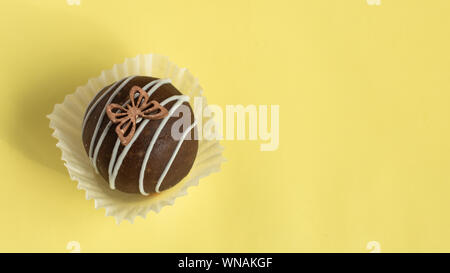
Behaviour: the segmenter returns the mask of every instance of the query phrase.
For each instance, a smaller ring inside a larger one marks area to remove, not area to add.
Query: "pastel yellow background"
[[[380,6],[369,6],[366,0],[287,0],[269,1],[261,0],[119,1],[81,0],[81,5],[68,5],[67,0],[3,0],[0,5],[0,74],[2,105],[0,111],[0,252],[68,252],[66,246],[69,241],[79,241],[82,252],[368,252],[366,248],[368,241],[378,241],[383,252],[450,251],[450,0],[382,0]],[[161,53],[182,67],[187,67],[200,80],[210,103],[224,106],[228,104],[280,105],[280,143],[278,151],[260,152],[261,141],[224,141],[226,162],[220,173],[209,176],[171,207],[166,207],[158,214],[150,213],[147,218],[116,225],[114,219],[95,209],[93,200],[88,201],[67,174],[45,115],[68,94],[94,76],[129,57],[146,53]]]

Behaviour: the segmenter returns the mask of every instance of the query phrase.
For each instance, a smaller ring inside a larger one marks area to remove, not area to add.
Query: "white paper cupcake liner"
[[[147,213],[151,210],[158,212],[165,206],[173,204],[176,198],[187,194],[187,189],[198,184],[199,179],[220,170],[221,165],[225,160],[222,154],[223,148],[217,140],[200,139],[198,152],[193,166],[189,174],[175,186],[156,195],[150,196],[144,196],[137,194],[128,194],[115,190],[111,190],[102,177],[95,172],[83,147],[81,135],[82,121],[86,108],[98,91],[114,82],[131,75],[143,75],[161,78],[169,78],[177,89],[184,94],[190,96],[191,106],[195,97],[203,97],[203,107],[206,107],[206,99],[202,94],[202,89],[198,82],[187,69],[178,67],[163,56],[152,54],[148,54],[125,59],[124,63],[114,65],[112,69],[103,71],[99,77],[89,79],[87,84],[77,88],[75,93],[66,96],[63,103],[55,105],[53,112],[47,116],[50,120],[50,127],[54,130],[53,135],[59,142],[55,145],[62,150],[62,158],[72,180],[78,181],[78,188],[86,191],[86,199],[95,199],[95,208],[105,208],[107,216],[114,216],[117,223],[128,219],[132,224],[136,216],[146,217]],[[207,122],[209,118],[203,118],[203,125]]]

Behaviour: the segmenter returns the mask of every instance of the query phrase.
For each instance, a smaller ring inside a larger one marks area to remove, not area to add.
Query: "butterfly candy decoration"
[[[147,93],[140,86],[133,86],[130,90],[129,95],[130,99],[130,103],[126,104],[124,107],[118,104],[113,103],[108,105],[106,108],[106,113],[112,123],[117,124],[115,131],[119,138],[122,145],[126,145],[130,142],[136,131],[136,124],[140,122],[143,119],[156,120],[164,118],[168,115],[168,110],[162,106],[155,100],[149,101],[150,99]]]

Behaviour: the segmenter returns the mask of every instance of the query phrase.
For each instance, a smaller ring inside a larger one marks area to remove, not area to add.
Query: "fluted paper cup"
[[[62,104],[56,104],[52,113],[47,116],[50,120],[50,126],[54,131],[52,135],[59,141],[56,145],[62,152],[62,158],[72,180],[78,181],[78,188],[86,191],[86,199],[95,199],[95,208],[105,208],[107,216],[115,217],[117,224],[126,219],[132,223],[137,215],[145,218],[150,209],[158,213],[165,206],[172,205],[176,198],[187,194],[188,187],[197,185],[200,179],[214,172],[218,172],[225,159],[222,154],[223,148],[217,140],[211,140],[199,139],[199,146],[196,158],[190,173],[175,186],[158,194],[150,196],[144,196],[137,194],[130,194],[111,189],[101,176],[95,172],[83,147],[81,133],[82,122],[86,108],[95,95],[104,87],[129,75],[140,75],[171,79],[173,85],[182,93],[189,96],[191,105],[195,97],[202,97],[203,107],[206,107],[206,99],[203,95],[202,89],[198,82],[187,69],[178,67],[166,57],[160,55],[148,54],[125,59],[124,63],[114,65],[112,69],[103,71],[99,77],[89,79],[86,85],[77,88],[75,93],[66,96]],[[203,118],[204,125],[211,118]]]

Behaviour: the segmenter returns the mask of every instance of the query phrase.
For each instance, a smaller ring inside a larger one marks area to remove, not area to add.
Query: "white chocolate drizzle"
[[[189,97],[184,95],[173,95],[159,104],[163,106],[172,101],[176,101],[169,111],[168,115],[162,120],[154,134],[148,146],[140,169],[139,182],[139,190],[142,195],[148,195],[144,189],[144,178],[146,166],[152,150],[159,136],[169,119],[183,103],[189,101]],[[141,123],[131,140],[129,144],[125,146],[118,157],[118,152],[120,145],[120,141],[118,137],[113,148],[108,168],[109,185],[111,189],[115,189],[115,181],[121,166],[130,148],[140,135],[150,120],[144,119]],[[93,163],[94,169],[98,172],[96,161],[102,144],[112,124],[110,120],[103,130],[94,148],[94,142],[104,118],[105,114],[105,109],[103,109],[98,120],[90,143],[89,152],[89,157]],[[159,192],[160,187],[182,145],[189,132],[196,126],[197,122],[195,120],[192,125],[186,129],[178,142],[176,147],[157,182],[154,192]],[[159,79],[149,83],[142,88],[144,90],[150,89],[147,93],[149,97],[161,86],[171,82],[170,79]],[[83,132],[88,118],[91,114],[93,110],[103,98],[121,82],[119,81],[114,84],[101,96],[97,99],[89,110],[83,122],[82,128]],[[113,94],[109,97],[105,107],[112,102],[112,101],[124,86],[136,76],[132,76],[123,80],[121,84],[114,90]],[[122,105],[125,106],[130,102],[130,98]]]
[[[101,124],[103,121],[105,114],[106,110],[106,106],[109,105],[116,96],[125,85],[136,76],[132,76],[130,77],[129,77],[121,83],[119,87],[114,91],[108,99],[105,105],[103,110],[101,112],[92,136],[89,148],[89,156],[91,159],[93,154],[94,148],[94,142]],[[99,100],[96,101],[96,105],[103,97],[103,96],[111,90],[111,88],[110,87],[102,96]],[[86,121],[87,119],[89,117],[86,117]],[[93,109],[93,108],[94,107],[90,108]]]
[[[104,129],[96,145],[92,159],[93,166],[97,173],[98,173],[97,165],[96,160],[97,162],[98,153],[103,142],[112,124],[110,120]],[[142,88],[145,92],[148,88],[152,87],[147,93],[149,97],[161,86],[164,84],[170,83],[172,81],[169,79],[162,79],[158,80],[155,80],[149,83]],[[130,101],[130,99],[129,99],[121,106],[125,107]]]
[[[164,179],[174,160],[186,137],[191,130],[196,126],[197,122],[196,120],[195,122],[186,129],[181,138],[177,144],[176,148],[172,155],[163,172],[157,182],[157,184],[155,190],[157,192],[159,192],[159,189]],[[144,168],[145,170],[145,166],[141,166],[141,173],[142,175]],[[143,181],[143,176],[141,177],[140,175],[140,186],[141,184],[141,178]]]
[[[134,143],[150,120],[145,119],[141,124],[135,133],[129,144],[125,146],[115,163],[110,163],[110,169],[113,164],[114,167],[112,171],[109,176],[110,187],[114,187],[116,177],[124,159],[132,145]],[[189,97],[183,95],[179,96],[178,95],[167,98],[159,105],[163,106],[173,100],[177,100],[177,102],[173,105],[168,114],[162,121],[157,129],[154,134],[148,148],[153,148],[153,146],[159,136],[160,133],[170,117],[171,117],[179,106],[185,101],[189,101]],[[140,191],[142,195],[149,195],[144,191]],[[118,148],[117,142],[121,142],[118,138],[116,141],[117,150]],[[111,160],[116,160],[115,158],[111,157]],[[115,151],[116,156],[118,151]]]
[[[84,132],[85,126],[88,119],[94,109],[101,100],[114,88],[121,82],[119,81],[118,81],[115,83],[107,90],[94,102],[89,110],[86,114],[82,124],[82,132]]]

